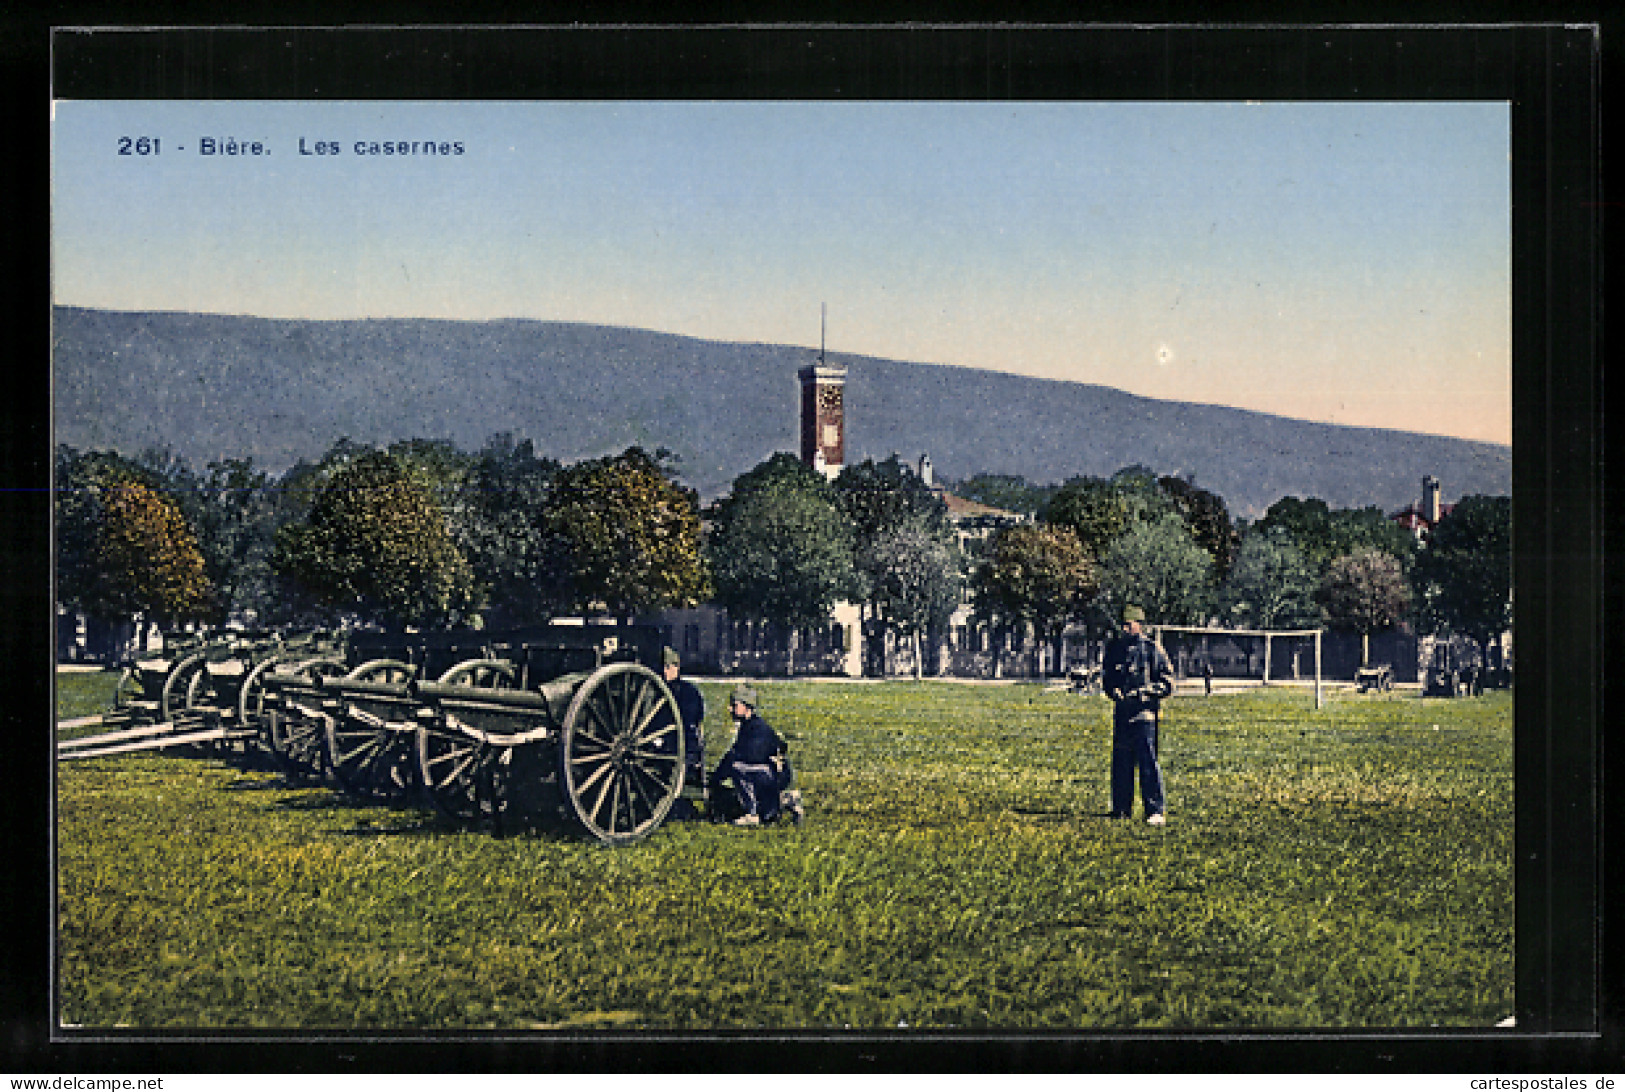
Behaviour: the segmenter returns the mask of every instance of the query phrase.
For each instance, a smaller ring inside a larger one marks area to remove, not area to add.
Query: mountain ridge
[[[134,452],[148,445],[166,445],[198,466],[218,457],[250,456],[271,471],[318,456],[340,437],[375,444],[411,437],[448,439],[469,450],[502,430],[534,441],[539,452],[566,461],[619,451],[633,443],[675,451],[679,476],[707,498],[727,492],[733,478],[778,450],[798,451],[798,369],[816,358],[817,350],[759,342],[718,341],[634,328],[532,319],[275,319],[168,311],[116,311],[58,305],[52,332],[56,438],[61,443]],[[1417,498],[1424,473],[1440,478],[1446,496],[1510,492],[1510,447],[1400,430],[1333,425],[1225,406],[1148,398],[1098,384],[831,352],[828,361],[847,366],[847,461],[898,453],[911,462],[929,452],[938,476],[952,481],[982,472],[1016,474],[1042,484],[1142,463],[1160,474],[1192,475],[1197,485],[1223,496],[1233,515],[1255,517],[1281,496],[1319,497],[1334,507],[1401,507]]]

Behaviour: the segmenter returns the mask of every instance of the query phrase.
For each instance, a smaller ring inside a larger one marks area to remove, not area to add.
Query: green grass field
[[[449,828],[414,809],[357,805],[327,788],[287,786],[277,775],[204,759],[146,756],[61,764],[58,776],[60,1019],[69,1026],[153,1028],[1004,1028],[1489,1026],[1513,1012],[1512,700],[1507,692],[1456,700],[1335,691],[1322,711],[1304,690],[1177,698],[1165,707],[1162,752],[1169,793],[1167,828],[1106,820],[1109,703],[1028,685],[760,683],[764,714],[789,740],[810,815],[805,826],[751,830],[669,823],[643,844],[614,851],[559,835],[494,836]],[[111,676],[59,675],[59,717],[83,715],[105,700]],[[712,762],[730,740],[721,685],[705,685]]]

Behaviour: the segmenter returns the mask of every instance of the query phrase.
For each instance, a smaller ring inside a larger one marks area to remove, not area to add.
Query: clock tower
[[[801,386],[801,460],[808,466],[822,473],[832,481],[844,466],[845,448],[844,421],[844,389],[847,369],[843,366],[833,366],[826,364],[822,343],[818,362],[802,368],[798,374]]]

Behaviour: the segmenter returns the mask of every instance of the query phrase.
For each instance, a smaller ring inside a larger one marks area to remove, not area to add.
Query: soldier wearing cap
[[[775,821],[781,814],[781,794],[788,790],[792,777],[784,741],[757,712],[758,697],[753,687],[743,683],[734,687],[729,697],[729,710],[736,722],[736,738],[712,776],[712,801],[719,814],[738,812],[734,825],[754,826]],[[800,806],[792,797],[791,816],[800,821]],[[722,786],[725,781],[731,783],[733,799],[729,800]]]
[[[1158,717],[1161,699],[1173,693],[1173,672],[1165,651],[1143,632],[1144,611],[1130,604],[1122,610],[1122,632],[1107,645],[1103,667],[1103,690],[1114,701],[1113,742],[1111,765],[1111,817],[1128,818],[1132,811],[1135,772],[1137,768],[1147,822],[1159,826],[1165,822],[1163,782],[1157,756]]]
[[[663,676],[677,704],[684,732],[686,763],[686,784],[703,792],[705,781],[705,764],[703,723],[706,711],[703,695],[693,683],[681,677],[681,658],[675,650],[668,646],[663,649]]]

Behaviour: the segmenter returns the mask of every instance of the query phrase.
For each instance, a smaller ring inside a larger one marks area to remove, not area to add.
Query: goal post
[[[1279,630],[1167,625],[1151,626],[1155,639],[1164,647],[1179,674],[1189,677],[1193,666],[1201,674],[1201,665],[1224,659],[1215,650],[1215,645],[1226,650],[1241,649],[1244,667],[1240,677],[1246,680],[1256,678],[1261,686],[1271,685],[1271,669],[1277,662],[1274,656],[1278,649],[1292,654],[1295,666],[1302,652],[1312,649],[1315,707],[1323,708],[1322,661],[1322,629]],[[1247,649],[1256,649],[1262,669],[1252,669],[1255,654]],[[1237,675],[1231,670],[1224,677],[1235,679]]]

